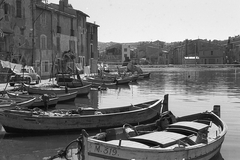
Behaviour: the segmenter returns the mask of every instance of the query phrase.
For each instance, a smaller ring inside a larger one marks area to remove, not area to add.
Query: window
[[[124,48],[124,52],[127,52],[127,48]]]
[[[75,53],[75,41],[71,40],[69,40],[69,49]]]
[[[60,37],[57,37],[57,51],[60,52]]]
[[[57,33],[61,33],[60,20],[60,16],[61,15],[57,14]]]
[[[16,3],[16,17],[21,18],[22,16],[22,12],[21,7],[22,3],[21,5],[21,0],[17,0]]]
[[[72,28],[70,31],[70,36],[74,36],[74,30]]]
[[[213,55],[213,51],[211,51],[211,55]]]
[[[94,58],[93,48],[93,44],[90,45],[91,54],[91,58]]]
[[[90,37],[91,41],[93,41],[93,36],[92,32]]]
[[[41,35],[40,38],[40,49],[47,49],[47,39],[46,35]]]
[[[8,8],[9,8],[7,3],[4,3],[4,14],[8,14]]]
[[[81,33],[81,50],[82,54],[84,50],[83,39],[83,35]]]
[[[46,61],[42,63],[44,63],[44,72],[49,72],[49,63],[50,62]]]
[[[46,13],[44,12],[42,12],[40,22],[41,20],[41,24],[42,26],[46,26],[47,22],[46,21]]]
[[[71,18],[71,29],[73,29],[73,18]]]
[[[41,67],[40,62],[41,61],[37,60],[35,62],[35,69],[36,73],[40,73],[41,69],[39,68]]]
[[[5,44],[2,42],[0,42],[0,52],[5,51]],[[1,38],[0,37],[0,39],[1,39]]]
[[[57,33],[61,33],[61,27],[59,26],[57,26]]]

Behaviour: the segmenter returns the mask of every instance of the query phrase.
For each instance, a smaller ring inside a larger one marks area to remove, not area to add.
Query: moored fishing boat
[[[31,105],[35,102],[36,98],[34,97],[23,97],[25,98],[21,97],[17,97],[11,98],[5,97],[1,97],[0,99],[1,103],[5,102],[9,101],[8,102],[12,101],[16,102],[16,106],[23,108],[27,108],[31,106],[33,106]],[[7,108],[10,109],[13,107],[6,107],[7,110]],[[2,107],[1,107],[2,109],[4,108]]]
[[[121,126],[126,123],[133,124],[145,123],[154,120],[158,118],[160,113],[160,109],[167,105],[167,95],[164,100],[158,99],[145,102],[134,105],[125,106],[121,107],[116,107],[100,109],[89,108],[79,108],[75,110],[55,110],[51,111],[33,110],[22,110],[14,109],[0,112],[0,122],[5,130],[8,132],[25,132],[45,133],[50,132],[69,131],[75,131],[83,129],[104,129],[112,127]]]
[[[0,99],[0,111],[3,110],[7,109],[11,109],[15,108],[17,104],[16,103],[16,102],[10,99]]]
[[[128,124],[123,125],[123,127],[109,129],[94,136],[88,136],[87,132],[83,130],[81,135],[77,140],[73,141],[63,150],[57,155],[50,158],[52,159],[58,157],[65,157],[69,146],[75,142],[78,143],[79,148],[78,157],[79,159],[88,160],[88,159],[95,160],[119,159],[124,160],[130,159],[139,160],[147,159],[152,160],[167,159],[172,160],[177,159],[181,159],[209,160],[220,151],[222,145],[227,131],[226,123],[213,111],[207,111],[179,117],[175,117],[170,111],[168,111],[161,114],[160,119],[153,123],[145,125],[139,125],[134,127]]]
[[[91,84],[82,86],[83,87],[77,87],[73,88],[63,87],[56,85],[51,84],[37,85],[32,86],[30,85],[24,84],[26,92],[27,91],[31,94],[56,94],[56,95],[68,93],[77,92],[77,96],[84,96],[89,94],[91,88]]]
[[[58,97],[58,103],[61,103],[70,101],[74,101],[78,94],[78,92],[70,92],[72,93],[67,93],[55,95]]]
[[[19,92],[7,92],[8,97],[11,99],[15,99],[19,98],[26,99],[31,98],[35,98],[35,101],[28,106],[27,108],[32,108],[36,107],[41,108],[47,108],[45,107],[51,108],[55,107],[58,102],[59,98],[54,95],[55,96],[49,95],[38,95],[40,94],[30,95],[25,93]]]
[[[152,73],[149,72],[146,72],[138,74],[140,80],[141,79],[150,78],[150,74]]]

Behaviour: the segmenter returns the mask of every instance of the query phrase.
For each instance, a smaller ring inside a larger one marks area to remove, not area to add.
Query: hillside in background
[[[156,41],[152,41],[154,42],[150,41],[138,42],[124,43],[120,43],[121,44],[126,44],[130,45],[130,48],[137,48],[138,45],[139,47],[139,44],[144,43],[149,43],[157,45],[159,45],[159,41],[160,42],[162,43],[163,42],[158,40]],[[115,44],[116,44],[120,42],[98,42],[99,51],[100,53],[104,51],[106,48]],[[227,39],[225,40],[211,40],[213,41],[205,39],[203,40],[208,41],[209,41],[215,44],[221,45],[222,46],[226,45],[228,40]],[[170,46],[171,47],[177,46],[180,44],[185,43],[183,42],[172,42],[170,43],[165,43],[166,46],[164,48],[168,50]]]

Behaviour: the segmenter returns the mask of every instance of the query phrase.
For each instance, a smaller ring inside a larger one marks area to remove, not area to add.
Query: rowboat
[[[217,153],[218,153],[224,140],[225,135],[227,132],[227,126],[217,115],[212,112],[204,112],[202,113],[194,114],[174,119],[174,118],[167,115],[166,118],[162,117],[157,123],[162,130],[163,131],[155,131],[144,134],[140,134],[137,129],[132,127],[129,125],[124,125],[122,135],[115,136],[107,133],[105,138],[109,140],[107,141],[99,140],[91,138],[87,138],[87,134],[83,134],[83,159],[89,159],[93,160],[98,159],[142,159],[149,159],[153,160],[166,159],[194,159],[198,160],[203,159],[210,159]],[[126,132],[129,128],[133,130],[133,132]],[[111,140],[110,136],[114,137]],[[112,154],[109,154],[110,150]]]
[[[150,78],[150,72],[144,72],[146,73],[142,73],[138,74],[139,78],[143,79],[148,78]]]
[[[43,95],[36,94],[34,95],[30,95],[25,93],[19,92],[7,92],[8,97],[11,99],[15,99],[20,98],[24,99],[25,97],[25,99],[30,98],[35,98],[35,100],[32,104],[27,107],[28,108],[33,108],[35,107],[44,108],[46,107],[51,108],[55,107],[58,102],[59,98],[59,97],[49,95],[47,100],[46,105],[44,101]]]
[[[1,97],[0,100],[2,103],[8,101],[12,101],[16,102],[16,106],[23,108],[27,108],[29,107],[35,102],[36,98],[34,97],[27,97],[23,98],[19,97],[10,98],[6,97]],[[10,109],[9,107],[8,109]]]
[[[129,84],[131,82],[136,82],[138,78],[137,74],[136,76],[134,75],[130,75],[132,76],[126,76],[120,77],[116,79],[117,83],[117,85]]]
[[[0,99],[0,111],[3,110],[7,109],[11,109],[15,108],[17,104],[16,103],[16,102],[10,99]]]
[[[111,73],[107,73],[103,72],[104,77],[108,77],[110,80],[110,78],[115,80],[117,83],[118,84],[128,84],[130,82],[136,82],[139,77],[139,75],[138,74],[126,73],[128,72],[120,73],[114,73],[116,74]]]
[[[91,88],[91,84],[82,86],[83,87],[69,88],[63,87],[56,85],[48,84],[40,85],[36,85],[32,86],[30,85],[24,84],[26,92],[27,91],[31,94],[54,94],[58,95],[68,93],[77,92],[77,96],[84,96],[89,94]]]
[[[160,119],[153,123],[145,125],[139,125],[134,127],[128,124],[123,125],[123,127],[108,129],[104,132],[99,133],[93,136],[89,136],[85,130],[82,131],[82,135],[76,140],[71,142],[66,149],[58,153],[65,153],[70,145],[75,142],[77,142],[79,147],[80,153],[78,157],[83,160],[105,160],[109,159],[126,160],[158,160],[162,159],[173,160],[177,159],[182,160],[192,159],[197,160],[209,160],[220,151],[222,145],[227,131],[227,127],[224,121],[214,111],[208,111],[189,115],[176,118],[169,110],[161,114]],[[55,157],[61,157],[65,154],[59,154]],[[220,111],[220,106],[214,106],[219,108]]]
[[[55,132],[60,133],[60,131],[78,131],[82,129],[103,129],[112,127],[121,126],[126,123],[133,124],[139,124],[148,122],[153,121],[159,117],[161,107],[163,110],[167,105],[167,95],[164,100],[159,99],[141,103],[134,105],[119,107],[96,109],[88,107],[83,109],[83,107],[73,110],[58,110],[48,111],[36,110],[38,111],[27,109],[29,110],[17,110],[19,109],[6,110],[0,113],[0,122],[5,130],[6,132],[15,133],[22,132],[27,133],[31,132],[40,133]]]
[[[117,85],[117,83],[115,82],[102,83],[100,82],[93,82],[86,80],[82,80],[83,84],[87,84],[85,85],[90,84],[91,84],[92,88],[96,88],[100,89],[105,88],[110,88],[118,86]]]
[[[78,94],[78,92],[70,92],[72,93],[67,93],[55,95],[58,97],[58,103],[61,103],[70,101],[74,101]]]
[[[118,83],[114,82],[114,83],[112,82],[106,82],[108,83],[104,82],[103,83],[101,82],[93,81],[85,79],[81,80],[72,78],[65,78],[65,80],[62,79],[64,78],[58,78],[57,84],[60,86],[66,86],[70,88],[80,87],[86,85],[91,85],[92,88],[98,88],[98,89],[114,86]]]
[[[116,81],[116,79],[111,77],[103,77],[96,75],[98,76],[87,76],[83,77],[83,79],[89,82],[98,83],[115,83]]]

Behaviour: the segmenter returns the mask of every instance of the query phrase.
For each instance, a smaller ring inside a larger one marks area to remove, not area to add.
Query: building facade
[[[98,60],[101,61],[112,63],[123,63],[125,61],[130,61],[130,56],[131,50],[130,45],[126,44],[117,43],[115,44],[114,44],[106,48],[105,51],[101,57],[102,58]]]
[[[97,59],[97,43],[98,39],[97,34],[98,34],[96,24],[94,24],[94,32],[88,31],[87,14],[73,8],[68,2],[68,0],[60,0],[58,4],[48,4],[41,0],[7,0],[0,2],[0,15],[2,15],[0,23],[0,28],[4,36],[0,37],[0,54],[4,56],[1,57],[2,60],[8,60],[15,63],[23,63],[29,65],[33,65],[39,75],[45,77],[60,71],[64,72],[69,68],[74,69],[74,63],[78,63],[81,69],[86,65],[88,65],[91,58]],[[60,67],[63,56],[67,51],[72,54],[74,58],[72,62],[70,61],[66,63],[66,68]],[[88,48],[91,47],[92,45],[92,50]],[[91,39],[92,36],[95,39]]]
[[[231,64],[236,63],[240,63],[240,35],[233,37],[229,37],[227,42],[225,46],[226,58],[226,63]]]
[[[32,64],[32,42],[31,38],[32,34],[32,26],[29,20],[30,19],[31,21],[31,14],[30,9],[32,5],[32,1],[28,0],[23,1],[19,0],[5,0],[0,2],[0,32],[2,32],[1,36],[0,37],[0,55],[1,55],[0,59],[22,64]]]

